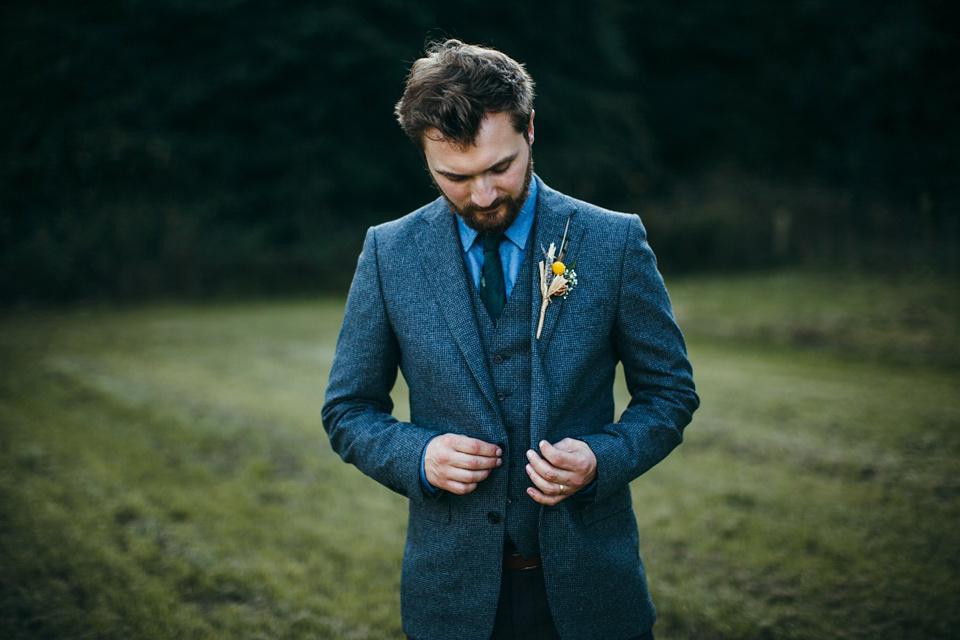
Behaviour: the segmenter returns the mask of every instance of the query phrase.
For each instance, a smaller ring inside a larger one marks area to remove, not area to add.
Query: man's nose
[[[487,176],[479,176],[473,182],[471,189],[471,199],[474,205],[480,208],[486,208],[493,204],[497,197],[496,189],[493,184],[493,180]]]

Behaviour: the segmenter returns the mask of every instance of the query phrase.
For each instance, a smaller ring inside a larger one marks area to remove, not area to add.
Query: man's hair
[[[404,93],[394,109],[400,125],[413,142],[422,150],[424,131],[437,128],[445,141],[460,146],[469,146],[475,142],[482,120],[487,114],[508,113],[515,129],[526,137],[528,124],[533,110],[534,83],[524,66],[501,52],[489,48],[466,44],[454,38],[428,46],[426,56],[414,62],[407,80]]]

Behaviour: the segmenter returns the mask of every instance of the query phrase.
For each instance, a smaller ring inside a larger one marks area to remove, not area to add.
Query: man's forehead
[[[479,146],[461,147],[448,146],[434,149],[425,148],[425,154],[429,167],[433,170],[441,173],[462,176],[470,176],[490,170],[505,162],[512,160],[518,155],[519,150],[517,146],[512,145],[508,147],[483,147]]]
[[[467,146],[445,140],[438,129],[429,129],[424,132],[424,153],[431,168],[437,171],[462,175],[469,175],[486,170],[515,155],[520,147],[525,143],[524,136],[513,128],[512,122],[507,114],[495,114],[486,116],[482,122],[475,141]]]

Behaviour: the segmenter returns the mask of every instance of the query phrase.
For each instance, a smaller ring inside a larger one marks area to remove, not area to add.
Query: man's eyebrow
[[[484,173],[488,171],[496,169],[499,167],[511,164],[519,155],[519,151],[501,159],[478,173]],[[438,169],[435,171],[449,179],[463,179],[471,177],[470,175],[465,175]]]

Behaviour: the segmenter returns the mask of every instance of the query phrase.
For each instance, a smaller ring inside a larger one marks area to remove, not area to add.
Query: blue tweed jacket
[[[468,496],[427,497],[420,485],[421,453],[434,435],[453,431],[497,444],[509,441],[473,310],[454,217],[442,198],[406,216],[368,230],[348,299],[323,411],[323,421],[334,449],[349,463],[409,500],[409,522],[402,571],[402,614],[405,633],[420,639],[487,639],[491,631],[499,591],[504,533],[504,519],[491,516],[505,512],[507,473],[498,468]],[[532,339],[531,445],[575,436],[589,444],[598,459],[598,482],[593,500],[568,499],[555,506],[525,505],[538,512],[540,546],[549,602],[560,636],[570,640],[630,638],[651,628],[655,616],[638,550],[638,534],[628,484],[663,459],[678,443],[698,404],[685,346],[639,217],[611,212],[563,195],[540,183],[530,257],[541,260],[541,248],[560,241],[570,215],[568,263],[576,262],[579,283],[569,296],[549,304],[540,340]],[[395,420],[389,395],[400,369],[410,388],[411,423]],[[613,391],[616,363],[622,362],[632,399],[626,411],[615,421]],[[529,314],[531,336],[535,335],[541,300],[537,281]]]

